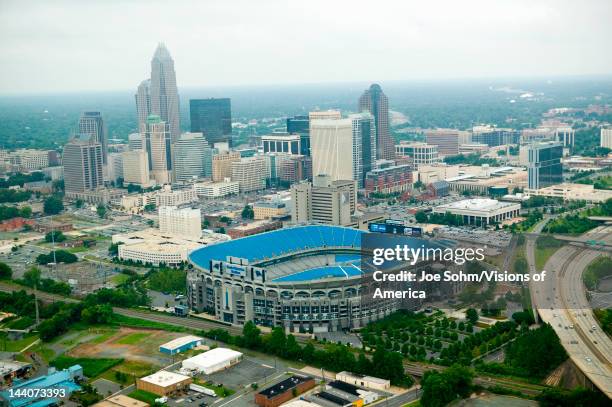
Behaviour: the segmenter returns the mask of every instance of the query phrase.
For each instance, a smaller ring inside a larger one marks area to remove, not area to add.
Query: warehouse
[[[187,389],[192,382],[192,377],[162,370],[151,375],[141,378],[137,378],[136,383],[136,387],[138,390],[142,390],[161,396],[166,396],[182,389]]]
[[[255,394],[255,401],[258,406],[263,407],[277,407],[308,390],[312,389],[315,385],[315,381],[313,377],[305,376],[295,375],[286,379]]]
[[[225,348],[216,348],[197,355],[182,362],[182,368],[188,370],[200,372],[206,374],[211,374],[237,364],[242,358],[243,354],[233,350]]]
[[[164,344],[160,345],[159,350],[160,352],[171,355],[177,354],[187,350],[192,349],[202,344],[203,338],[191,335],[188,335],[183,337],[177,338],[171,341]]]
[[[370,376],[366,376],[353,373],[347,371],[343,371],[336,375],[336,379],[357,386],[365,387],[373,389],[382,390],[386,390],[390,388],[390,381],[388,380]]]

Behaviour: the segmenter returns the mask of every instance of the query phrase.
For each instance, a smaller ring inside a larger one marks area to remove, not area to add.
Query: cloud
[[[179,86],[386,80],[435,79],[502,76],[545,76],[607,74],[612,72],[612,55],[608,50],[612,29],[612,2],[600,0],[578,2],[567,0],[484,0],[464,1],[448,0],[428,1],[330,1],[314,0],[303,2],[263,0],[151,1],[28,1],[0,0],[0,93],[131,89],[149,75],[151,57],[157,42],[164,41],[174,56]]]

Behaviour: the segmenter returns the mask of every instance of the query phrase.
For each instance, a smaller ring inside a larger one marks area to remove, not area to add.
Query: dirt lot
[[[155,365],[163,366],[172,362],[172,358],[159,352],[159,345],[160,345],[185,334],[169,332],[158,330],[146,330],[127,328],[121,328],[113,335],[98,343],[89,342],[81,344],[71,350],[68,354],[75,357],[106,358],[122,358],[126,360],[140,361]]]

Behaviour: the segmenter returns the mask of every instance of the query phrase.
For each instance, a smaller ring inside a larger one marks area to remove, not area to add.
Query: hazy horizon
[[[497,80],[501,78],[544,78],[606,76],[612,75],[612,55],[607,51],[612,33],[612,1],[592,0],[579,3],[567,0],[517,1],[476,0],[461,2],[446,0],[433,3],[381,1],[377,3],[346,1],[329,2],[318,0],[302,3],[273,0],[257,2],[243,0],[169,2],[136,0],[118,3],[66,0],[54,2],[2,0],[0,4],[0,65],[0,95],[37,94],[132,90],[150,74],[150,61],[158,42],[165,42],[174,59],[179,88],[265,86],[406,81]]]

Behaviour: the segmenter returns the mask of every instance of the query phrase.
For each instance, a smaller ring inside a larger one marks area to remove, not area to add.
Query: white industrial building
[[[235,365],[242,359],[243,355],[241,352],[236,351],[226,348],[216,348],[197,355],[182,362],[182,369],[200,372],[206,374],[211,374]]]
[[[486,225],[497,222],[499,222],[519,216],[519,212],[521,207],[519,203],[506,202],[485,198],[479,198],[477,199],[469,199],[438,206],[433,208],[433,213],[444,214],[448,212],[454,215],[462,216],[465,224]]]
[[[347,371],[343,371],[336,374],[336,379],[353,385],[358,386],[379,390],[388,390],[391,385],[389,380],[379,378],[370,376],[361,375],[353,373]]]

